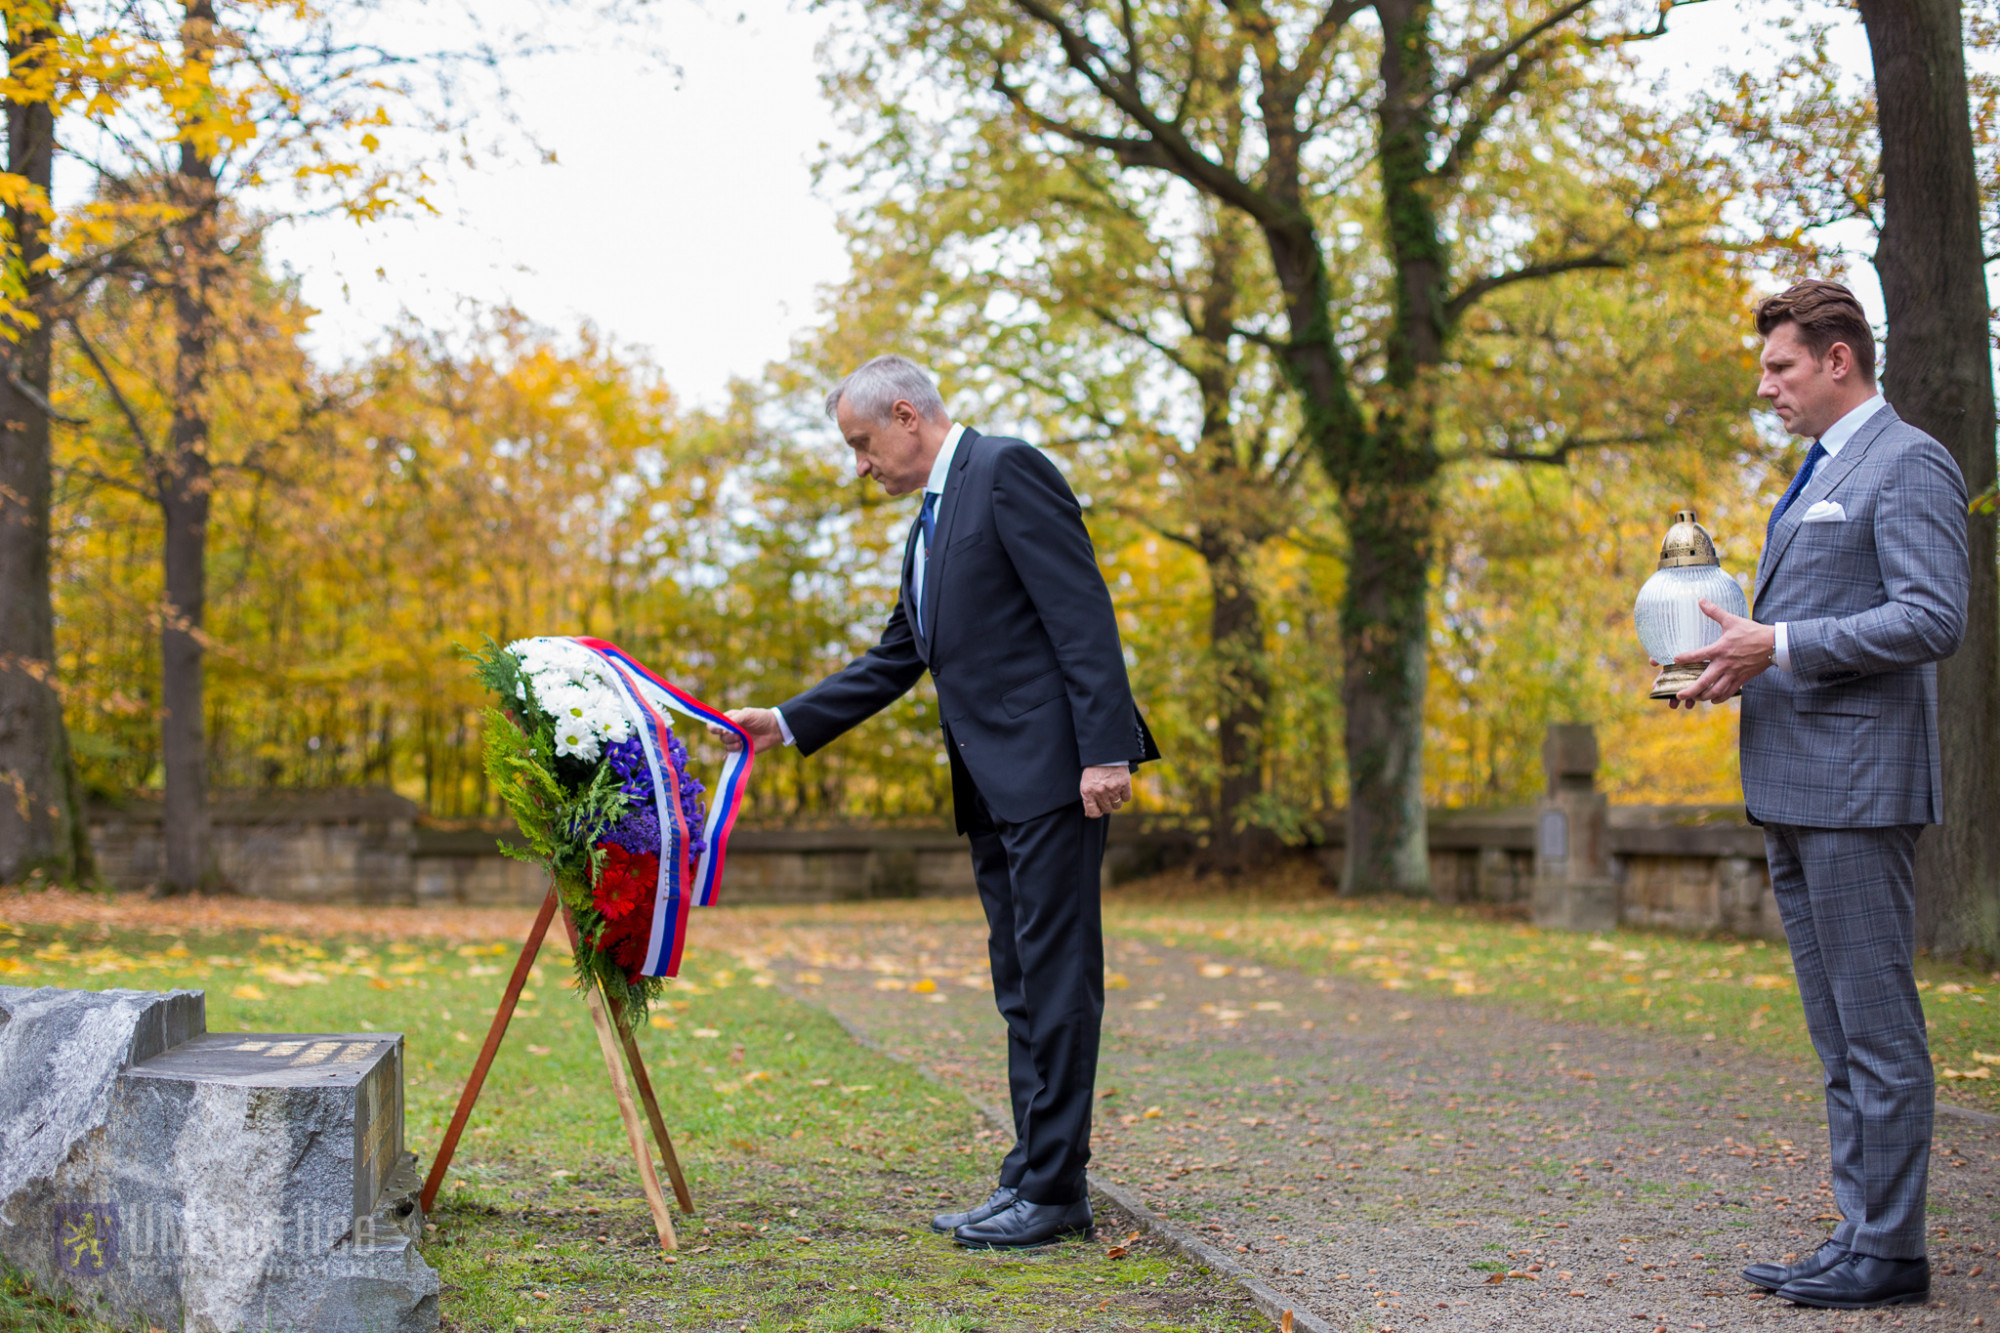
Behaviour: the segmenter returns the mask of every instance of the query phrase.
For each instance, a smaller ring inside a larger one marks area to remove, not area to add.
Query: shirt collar
[[[1829,457],[1835,456],[1869,419],[1886,404],[1885,396],[1878,392],[1867,401],[1842,417],[1821,435],[1819,443]]]
[[[938,452],[924,490],[931,493],[942,495],[956,449],[964,432],[963,424],[953,423]]]

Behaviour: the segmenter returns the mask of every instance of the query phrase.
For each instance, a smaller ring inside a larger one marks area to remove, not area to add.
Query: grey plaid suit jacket
[[[1786,621],[1791,672],[1767,670],[1744,686],[1741,716],[1742,777],[1748,812],[1757,821],[1826,828],[1855,828],[1943,822],[1935,663],[1956,651],[1963,634],[1968,593],[1967,498],[1961,471],[1943,446],[1884,406],[1831,458],[1823,462],[1777,524],[1759,561],[1753,616],[1767,625]],[[1845,520],[1805,523],[1806,511],[1823,499],[1844,507]]]

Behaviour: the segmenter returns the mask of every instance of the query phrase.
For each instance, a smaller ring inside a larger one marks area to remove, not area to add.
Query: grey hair
[[[836,418],[838,408],[844,397],[859,418],[872,423],[885,422],[896,401],[908,401],[920,416],[932,421],[949,420],[942,398],[927,372],[911,360],[899,355],[890,354],[874,357],[846,376],[825,397],[825,410],[830,420]]]

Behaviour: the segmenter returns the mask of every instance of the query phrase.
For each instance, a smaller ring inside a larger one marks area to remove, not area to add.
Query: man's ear
[[[1835,342],[1829,347],[1826,358],[1830,377],[1838,382],[1847,380],[1856,371],[1856,361],[1851,347],[1843,342]]]

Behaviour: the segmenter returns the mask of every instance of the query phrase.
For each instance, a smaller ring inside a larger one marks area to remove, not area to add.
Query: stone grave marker
[[[403,1150],[402,1037],[391,1033],[303,1034],[207,1033],[202,993],[0,988],[0,1252],[47,1291],[60,1292],[118,1322],[140,1320],[181,1333],[292,1329],[395,1333],[438,1327],[438,1278],[415,1251],[422,1224],[413,1155]]]

